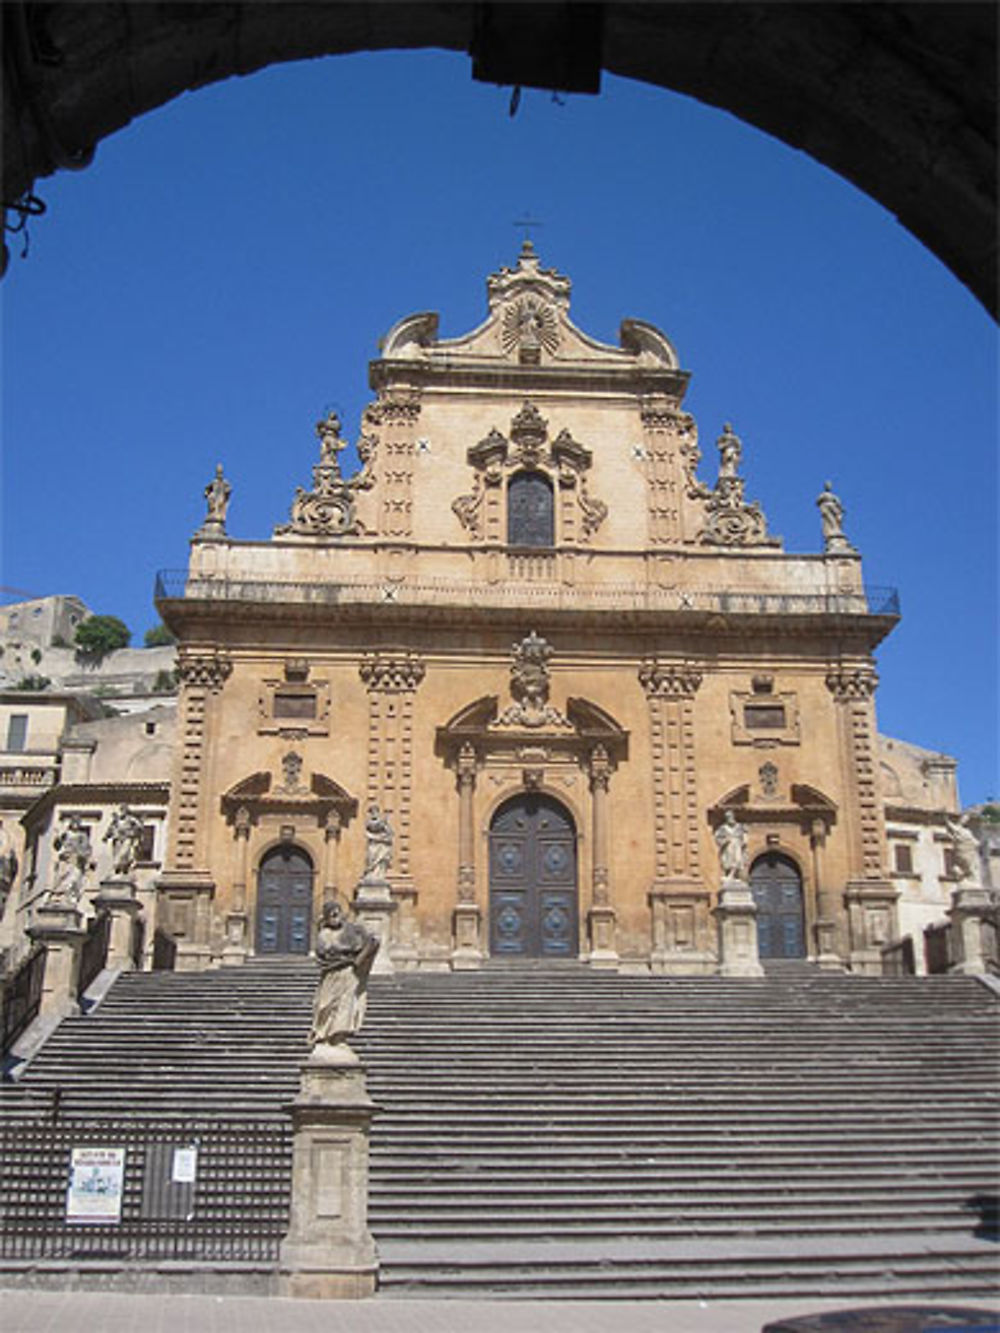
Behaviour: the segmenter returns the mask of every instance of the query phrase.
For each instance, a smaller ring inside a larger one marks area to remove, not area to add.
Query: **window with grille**
[[[508,488],[508,544],[513,547],[537,549],[555,546],[555,522],[553,488],[548,478],[537,472],[520,472],[511,477]]]

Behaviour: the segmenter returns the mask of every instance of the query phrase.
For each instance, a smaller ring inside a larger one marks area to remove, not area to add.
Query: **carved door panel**
[[[802,885],[798,869],[788,857],[772,851],[758,858],[751,869],[750,886],[757,908],[758,947],[761,959],[785,959],[806,957]]]
[[[565,808],[549,797],[526,793],[503,806],[494,819],[490,834],[490,932],[491,954],[496,957],[576,957],[578,950],[578,917],[575,832],[573,822]]]
[[[256,920],[256,953],[261,954],[308,954],[310,947],[313,887],[313,870],[311,860],[300,848],[282,847],[270,853],[261,863],[258,884]]]

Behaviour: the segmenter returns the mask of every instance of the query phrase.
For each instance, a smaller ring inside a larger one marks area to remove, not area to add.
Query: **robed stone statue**
[[[368,979],[380,942],[359,922],[349,920],[339,902],[329,902],[323,908],[318,927],[315,951],[321,974],[314,1001],[313,1020],[308,1042],[316,1058],[341,1058],[348,1037],[360,1029],[365,1015]]]

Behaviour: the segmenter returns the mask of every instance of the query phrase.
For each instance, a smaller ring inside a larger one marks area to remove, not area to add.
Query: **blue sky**
[[[185,564],[188,538],[205,513],[201,491],[221,459],[234,488],[228,528],[234,536],[261,540],[281,521],[316,457],[312,423],[332,405],[355,436],[378,340],[405,313],[438,309],[445,337],[467,331],[484,317],[486,273],[516,258],[524,214],[543,220],[533,235],[542,259],[574,280],[572,319],[590,335],[615,343],[621,317],[644,318],[666,331],[693,377],[686,405],[698,418],[708,480],[724,420],[743,437],[746,486],[790,551],[820,549],[816,496],[828,477],[845,503],[847,533],[864,554],[867,582],[899,587],[904,620],[880,651],[879,725],[887,734],[957,755],[964,802],[997,796],[997,347],[995,327],[970,294],[881,207],[812,160],[725,114],[681,96],[606,76],[601,97],[564,99],[526,90],[515,118],[508,116],[509,91],[472,83],[467,57],[431,52],[337,58],[285,66],[188,94],[102,143],[92,168],[38,183],[49,213],[31,226],[31,255],[22,262],[17,237],[3,292],[3,583],[35,593],[76,592],[96,611],[121,615],[140,639],[157,618],[150,599],[155,570]]]

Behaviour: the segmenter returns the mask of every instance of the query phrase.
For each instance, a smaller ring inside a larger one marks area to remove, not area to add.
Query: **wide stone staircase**
[[[998,1004],[996,995],[972,977],[878,979],[793,970],[755,980],[617,976],[566,964],[441,975],[409,974],[372,981],[367,1025],[354,1044],[368,1067],[369,1090],[381,1109],[372,1134],[370,1225],[380,1248],[384,1295],[717,1299],[759,1296],[988,1297],[998,1295]],[[230,1187],[225,1201],[239,1227],[279,1236],[287,1218],[289,1138],[283,1107],[296,1093],[315,975],[311,961],[258,963],[202,974],[155,973],[120,977],[94,1013],[65,1021],[18,1082],[3,1089],[3,1121],[13,1133],[27,1124],[174,1123],[232,1121],[269,1131],[272,1148],[255,1160],[253,1189]],[[255,1268],[273,1271],[276,1241]]]

